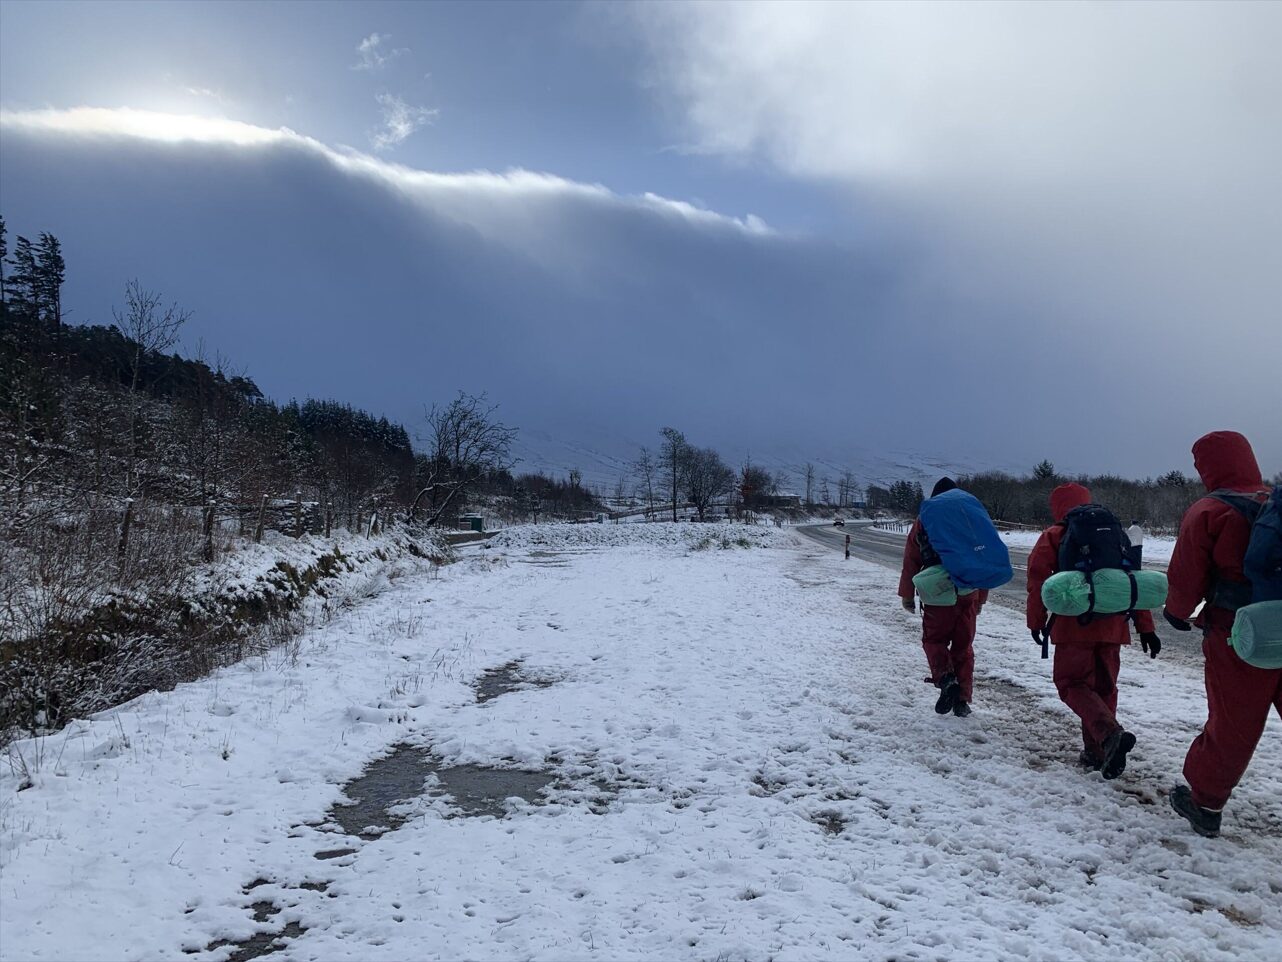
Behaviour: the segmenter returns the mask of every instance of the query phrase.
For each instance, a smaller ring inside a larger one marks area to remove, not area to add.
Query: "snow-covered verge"
[[[1216,842],[1196,837],[1166,809],[1164,795],[1205,712],[1198,672],[1125,652],[1121,713],[1141,739],[1126,776],[1108,783],[1075,768],[1077,722],[1062,706],[1017,614],[989,605],[981,617],[974,716],[935,716],[914,620],[896,605],[893,573],[765,528],[753,548],[698,550],[699,526],[574,526],[507,532],[431,577],[405,578],[306,634],[294,659],[253,659],[164,694],[151,694],[45,739],[15,744],[35,770],[33,787],[17,793],[18,774],[0,773],[0,958],[227,959],[234,949],[213,942],[295,929],[275,959],[532,958],[1264,959],[1275,955],[1282,928],[1282,726],[1272,721]],[[406,825],[368,842],[332,835],[322,825],[345,780],[401,742],[429,747],[446,762],[546,769],[563,777],[546,805],[512,805],[507,818],[464,818],[445,800],[420,799]],[[470,685],[487,669],[519,660],[528,674],[550,682],[479,703]],[[282,911],[256,923],[250,905],[265,900]],[[584,805],[583,795],[608,785],[612,802]],[[329,860],[315,856],[343,846],[358,851]]]
[[[489,541],[489,549],[500,551],[540,549],[564,552],[586,549],[620,548],[650,552],[663,549],[694,551],[720,549],[762,547],[779,544],[782,535],[772,527],[761,525],[754,526],[730,523],[683,524],[657,523],[638,527],[637,525],[590,524],[551,524],[518,526],[504,530]]]
[[[1169,563],[1175,542],[1174,538],[1154,536],[1145,536],[1143,543],[1143,559],[1146,563],[1165,564]],[[1029,549],[1035,545],[1040,535],[1041,531],[1004,531],[1000,534],[1007,545]]]
[[[261,544],[240,540],[215,561],[187,568],[165,586],[107,582],[78,608],[67,607],[55,616],[0,622],[0,689],[0,747],[16,732],[56,728],[69,719],[115,705],[149,689],[196,678],[216,667],[288,642],[304,626],[359,597],[397,571],[422,562],[428,565],[448,557],[451,549],[437,533],[391,530],[371,538],[340,534],[331,538],[308,535],[296,540],[270,531]],[[34,582],[31,592],[59,590]],[[33,611],[43,611],[38,599]]]

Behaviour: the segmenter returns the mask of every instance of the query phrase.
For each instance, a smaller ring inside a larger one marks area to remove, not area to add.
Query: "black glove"
[[[1192,626],[1188,621],[1178,618],[1171,614],[1168,610],[1164,608],[1163,613],[1165,620],[1174,628],[1179,631],[1186,632],[1191,630]]]
[[[1151,659],[1155,659],[1158,655],[1161,649],[1161,641],[1158,635],[1153,632],[1143,632],[1140,636],[1142,650],[1149,655]]]
[[[901,603],[903,608],[910,613],[916,613],[915,598],[911,597],[908,598],[902,598]]]
[[[1049,625],[1040,630],[1036,629],[1030,629],[1030,633],[1034,641],[1041,649],[1041,659],[1049,659],[1050,635]]]

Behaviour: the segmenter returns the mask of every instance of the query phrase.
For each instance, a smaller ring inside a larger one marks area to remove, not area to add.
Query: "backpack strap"
[[[1234,581],[1221,579],[1217,570],[1213,575],[1209,605],[1233,612],[1250,603],[1253,591],[1250,581]],[[1253,493],[1249,493],[1227,489],[1218,489],[1208,494],[1208,496],[1236,510],[1252,527],[1267,502],[1268,488]]]
[[[1249,493],[1227,489],[1218,489],[1209,493],[1208,496],[1235,509],[1247,520],[1248,524],[1253,524],[1266,503],[1260,496],[1268,496],[1268,489],[1262,489],[1254,493]]]
[[[924,523],[919,525],[917,537],[917,542],[922,561],[923,567],[930,567],[942,563],[940,556],[931,543]]]
[[[1096,599],[1095,587],[1093,581],[1093,571],[1087,570],[1083,572],[1088,588],[1088,603],[1087,610],[1076,618],[1079,625],[1084,626],[1089,624],[1095,619],[1095,611],[1094,611]]]

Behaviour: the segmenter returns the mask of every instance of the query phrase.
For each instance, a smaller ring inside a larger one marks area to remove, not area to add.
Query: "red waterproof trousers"
[[[981,606],[980,591],[959,598],[957,604],[950,606],[923,605],[923,645],[933,682],[937,684],[949,673],[954,674],[960,685],[960,698],[969,703],[972,699],[974,664],[973,641],[976,633],[977,617]]]
[[[1193,742],[1186,756],[1184,774],[1192,790],[1194,802],[1213,811],[1222,809],[1246,770],[1266,725],[1270,706],[1282,716],[1282,669],[1260,669],[1243,662],[1227,643],[1228,627],[1211,627],[1204,638],[1205,682],[1208,704],[1208,719],[1202,732]]]
[[[1081,718],[1083,742],[1086,751],[1098,758],[1103,757],[1102,743],[1120,727],[1115,714],[1118,700],[1117,683],[1120,666],[1120,645],[1107,643],[1091,644],[1058,644],[1054,648],[1053,677],[1060,699]]]

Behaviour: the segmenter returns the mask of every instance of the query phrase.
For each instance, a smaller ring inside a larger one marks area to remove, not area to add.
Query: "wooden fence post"
[[[324,526],[324,532],[327,539],[331,537],[332,523],[332,502],[327,500],[325,503]]]
[[[268,496],[263,494],[260,502],[254,539],[256,543],[260,543],[262,539],[265,519],[265,513],[268,500]]]

